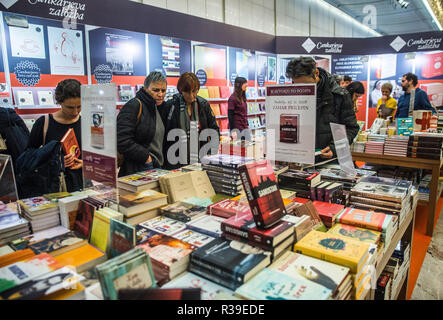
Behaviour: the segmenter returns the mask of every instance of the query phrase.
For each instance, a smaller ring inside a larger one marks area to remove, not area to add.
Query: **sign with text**
[[[357,175],[352,158],[349,143],[346,132],[346,128],[345,125],[338,124],[334,123],[330,123],[331,129],[333,136],[336,152],[341,169],[346,175],[353,177]]]
[[[266,107],[267,153],[267,157],[271,160],[310,164],[315,164],[315,143],[316,121],[316,84],[292,84],[290,85],[273,85],[267,86]]]
[[[117,164],[116,166],[117,153],[116,136],[117,138],[116,123],[116,99],[115,95],[116,89],[115,84],[101,84],[97,85],[82,85],[81,89],[82,111],[82,139],[83,165],[83,172],[85,184],[89,180],[111,187],[116,188],[117,184]]]

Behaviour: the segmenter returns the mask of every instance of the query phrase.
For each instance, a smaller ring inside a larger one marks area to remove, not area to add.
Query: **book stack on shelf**
[[[20,200],[18,202],[23,210],[23,214],[26,219],[30,222],[33,233],[54,227],[60,225],[60,215],[58,205],[55,203],[50,201],[43,197],[34,197],[31,198]]]
[[[234,197],[238,195],[244,190],[239,175],[238,168],[241,164],[255,160],[252,158],[234,155],[216,154],[218,155],[207,156],[202,159],[202,166],[208,176],[214,190],[218,193],[226,194]]]
[[[366,144],[366,141],[355,141],[352,145],[352,150],[353,152],[364,153]]]
[[[0,246],[4,245],[12,241],[29,235],[31,231],[30,230],[30,224],[28,220],[21,217],[18,213],[17,209],[17,204],[15,203],[7,205],[0,201]]]
[[[298,197],[309,199],[313,198],[312,197],[312,190],[321,180],[321,175],[317,172],[312,173],[310,172],[290,169],[278,175],[278,184],[280,188],[295,191]]]
[[[339,166],[333,165],[325,165],[327,166],[322,166],[319,170],[323,181],[338,182],[343,184],[343,190],[350,191],[353,186],[357,183],[362,176],[374,176],[377,172],[372,170],[362,169],[360,168],[355,170],[357,174],[355,177],[347,175],[344,171],[341,170]]]
[[[370,281],[370,277],[368,273],[368,262],[370,245],[367,243],[350,239],[339,235],[325,233],[316,231],[312,231],[294,245],[295,252],[337,264],[350,269],[353,287],[352,286],[351,297],[356,300],[364,299],[370,287],[368,284]]]
[[[368,140],[368,141],[365,146],[365,151],[366,153],[383,155],[385,141],[373,140]],[[369,139],[371,139],[371,135],[370,134]]]
[[[421,180],[418,186],[418,199],[422,201],[429,201],[430,193],[430,185],[432,177],[432,175],[430,174],[426,174]]]
[[[419,133],[415,133],[409,137],[408,153],[408,157],[417,158],[431,159],[436,160],[440,160],[441,158],[443,143],[443,134]]]
[[[412,208],[411,196],[412,194],[412,182],[404,180],[372,176],[361,177],[359,182],[351,191],[350,203],[353,207],[396,215],[399,220],[399,224],[401,224]]]
[[[390,136],[386,139],[384,149],[384,154],[387,155],[406,157],[407,156],[408,148],[409,137],[407,136]]]
[[[439,133],[442,133],[443,131],[443,109],[439,108],[438,110],[437,117],[438,115],[437,125],[437,129]]]

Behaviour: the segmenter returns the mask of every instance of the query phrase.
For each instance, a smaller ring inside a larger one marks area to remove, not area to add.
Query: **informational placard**
[[[96,85],[82,85],[81,89],[82,111],[82,142],[84,183],[86,184],[90,181],[98,183],[114,188],[117,186],[117,166],[116,162],[117,156],[117,150],[116,139],[117,135],[116,126],[116,98],[115,94],[116,90],[115,84],[100,84]]]
[[[267,86],[266,107],[267,152],[268,159],[278,161],[283,161],[295,163],[311,164],[315,164],[315,143],[316,121],[316,84],[292,84],[290,85],[273,85]]]
[[[342,125],[334,123],[330,123],[331,129],[333,136],[337,157],[342,171],[348,176],[356,177],[357,173],[355,169],[350,150],[349,142],[347,137],[345,125]]]

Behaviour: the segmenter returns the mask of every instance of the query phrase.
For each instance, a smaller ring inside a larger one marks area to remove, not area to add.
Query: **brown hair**
[[[194,90],[199,90],[200,88],[200,83],[197,77],[194,73],[188,72],[181,74],[177,84],[177,89],[180,93],[185,92],[190,92]]]
[[[387,82],[383,84],[381,88],[382,90],[385,89],[389,90],[390,92],[391,93],[392,93],[393,87],[391,83]]]
[[[248,81],[244,78],[242,77],[238,77],[235,79],[234,88],[234,93],[239,103],[242,103],[246,101],[246,95],[244,91],[242,90],[242,86]]]

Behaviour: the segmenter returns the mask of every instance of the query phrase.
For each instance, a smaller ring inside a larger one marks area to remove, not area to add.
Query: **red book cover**
[[[60,142],[61,142],[63,149],[66,155],[71,154],[72,154],[77,158],[79,158],[80,154],[81,154],[79,145],[75,135],[74,129],[70,128],[63,137]]]
[[[238,201],[229,199],[225,199],[208,206],[208,214],[226,218],[229,218],[233,216],[248,213],[252,213],[249,205],[243,202]]]
[[[257,229],[252,213],[245,213],[237,216],[234,216],[222,222],[221,228],[224,233],[236,235],[252,244],[260,244],[260,247],[266,250],[271,250],[292,233],[293,235],[293,229],[294,225],[292,223],[285,221],[280,221],[275,224],[269,229]]]
[[[96,207],[94,206],[90,203],[84,200],[80,200],[76,218],[74,230],[78,232],[85,237],[89,239],[90,233],[91,232],[93,219]]]
[[[314,201],[312,202],[318,213],[323,222],[330,225],[334,221],[336,216],[344,210],[344,206],[339,204],[328,203],[320,201]]]
[[[238,166],[239,172],[255,222],[258,228],[269,228],[280,220],[283,216],[287,214],[280,192],[277,186],[277,181],[271,164],[269,160],[263,160]]]

